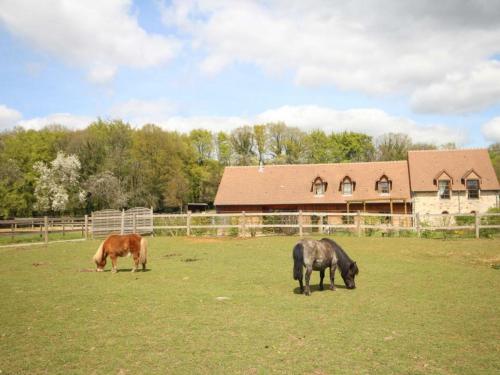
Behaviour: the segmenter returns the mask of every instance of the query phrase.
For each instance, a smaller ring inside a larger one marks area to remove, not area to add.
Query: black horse
[[[334,280],[334,275],[338,264],[341,274],[347,289],[355,289],[355,277],[359,272],[356,262],[352,261],[342,248],[334,241],[325,237],[319,241],[313,240],[302,240],[297,243],[293,250],[293,256],[294,262],[293,275],[294,279],[299,281],[301,292],[304,292],[303,279],[303,267],[306,267],[305,282],[305,294],[309,296],[311,292],[309,284],[311,274],[313,270],[320,271],[320,290],[323,290],[323,281],[326,267],[330,269],[330,289],[335,291]]]

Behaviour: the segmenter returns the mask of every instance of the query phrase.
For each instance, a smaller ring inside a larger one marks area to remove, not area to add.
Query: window
[[[352,182],[348,179],[344,179],[342,186],[342,191],[343,195],[352,195]]]
[[[311,192],[313,192],[316,196],[320,196],[324,195],[327,189],[327,187],[328,183],[324,181],[321,177],[318,176],[313,180],[311,188]]]
[[[389,194],[390,189],[389,182],[387,179],[383,179],[379,181],[378,188],[380,194]]]
[[[440,199],[450,199],[450,181],[448,180],[439,180],[438,183],[438,195]]]
[[[466,180],[466,185],[468,197],[470,199],[479,199],[479,180],[475,179],[469,179],[471,180]]]
[[[317,180],[314,185],[314,194],[317,195],[324,195],[326,188],[325,190],[325,185],[321,180]]]

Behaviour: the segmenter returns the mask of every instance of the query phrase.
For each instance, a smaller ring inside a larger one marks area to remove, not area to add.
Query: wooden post
[[[88,237],[88,215],[85,215],[84,220],[84,237],[87,241]]]
[[[321,215],[319,217],[319,233],[322,234],[324,233],[323,226],[323,217],[325,216]]]
[[[15,225],[13,224],[11,224],[11,238],[14,239],[15,233]]]
[[[480,238],[480,217],[477,211],[475,213],[475,235],[476,239]]]
[[[47,216],[45,216],[44,219],[44,242],[47,243],[48,243],[49,225],[49,221]]]
[[[245,237],[246,233],[246,215],[245,211],[242,211],[241,218],[241,231],[240,235],[241,237]]]
[[[64,238],[65,235],[65,223],[63,218],[62,220],[62,232]]]
[[[302,237],[303,237],[303,211],[301,210],[299,210],[299,218],[298,216],[299,222],[299,236]]]
[[[361,237],[361,217],[359,209],[356,214],[356,222],[357,236],[360,237]]]
[[[122,235],[124,234],[125,224],[125,211],[126,210],[122,209],[121,218],[121,223],[120,234]]]
[[[133,233],[135,234],[137,231],[137,224],[136,215],[138,214],[134,213],[133,216]]]
[[[191,235],[191,212],[189,209],[187,212],[187,221],[186,226],[187,224],[187,229],[186,235],[189,236]]]
[[[419,213],[416,213],[415,216],[415,225],[418,238],[419,237],[421,237],[420,222],[420,220]]]

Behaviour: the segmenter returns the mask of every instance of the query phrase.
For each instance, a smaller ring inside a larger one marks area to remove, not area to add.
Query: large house
[[[377,213],[457,213],[483,212],[492,207],[499,207],[499,198],[500,186],[486,149],[471,149],[467,150],[447,150],[409,151],[407,161],[290,165],[279,165],[226,167],[214,202],[217,212],[257,212],[290,211],[351,212],[359,211]]]

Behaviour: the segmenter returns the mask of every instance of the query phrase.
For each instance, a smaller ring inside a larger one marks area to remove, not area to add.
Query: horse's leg
[[[112,263],[112,272],[115,273],[117,272],[117,256],[115,255],[110,255],[110,256]]]
[[[312,272],[312,265],[306,267],[305,280],[305,285],[306,283],[305,290],[305,295],[308,296],[311,294],[310,287],[310,279]]]
[[[302,272],[300,275],[299,281],[298,279],[299,282],[301,293],[304,293],[303,279]],[[302,269],[302,266],[301,267]]]
[[[330,288],[333,292],[336,289],[334,283],[334,279],[335,273],[337,266],[337,264],[332,264],[330,268]]]
[[[131,272],[135,272],[138,268],[139,264],[139,255],[138,253],[134,253],[133,257],[134,265],[134,266]]]
[[[320,290],[324,290],[323,284],[323,280],[325,275],[325,270],[323,269],[324,270],[320,270],[320,282],[319,286]]]

